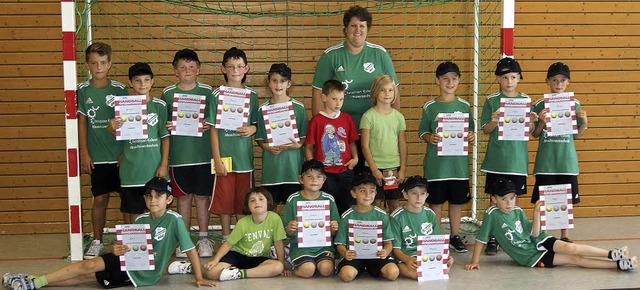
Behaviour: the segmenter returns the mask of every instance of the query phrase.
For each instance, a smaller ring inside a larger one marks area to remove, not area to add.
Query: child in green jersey
[[[198,254],[180,215],[166,208],[174,200],[167,180],[161,177],[154,177],[145,184],[144,199],[149,212],[141,215],[136,219],[135,224],[149,224],[155,260],[155,270],[143,271],[121,271],[119,256],[123,255],[131,249],[126,245],[114,244],[111,253],[104,254],[96,258],[68,265],[42,276],[6,273],[3,277],[3,285],[8,289],[37,289],[47,286],[74,286],[97,282],[105,288],[112,288],[130,286],[138,287],[143,286],[150,286],[156,284],[161,277],[166,265],[170,259],[177,243],[185,250],[192,264],[197,286],[216,286],[216,282],[203,279]]]
[[[258,278],[273,277],[279,275],[289,276],[290,272],[284,268],[284,240],[286,236],[280,216],[273,211],[275,207],[271,194],[263,188],[257,187],[249,190],[245,195],[243,206],[244,217],[238,221],[228,238],[220,247],[213,258],[205,264],[205,276],[222,281],[249,278]],[[274,244],[277,260],[269,258],[270,248]]]
[[[335,252],[333,246],[317,247],[299,247],[298,238],[298,202],[311,201],[329,201],[330,228],[333,235],[338,229],[339,214],[333,196],[320,190],[326,179],[324,171],[324,164],[314,159],[303,162],[299,178],[300,183],[303,185],[303,189],[293,194],[288,199],[284,211],[284,220],[285,232],[289,238],[290,246],[290,256],[293,266],[293,272],[296,276],[306,278],[312,277],[317,270],[322,276],[327,277],[334,273],[334,260]]]
[[[496,205],[487,209],[481,228],[476,238],[476,242],[471,262],[465,265],[465,270],[479,269],[479,261],[483,244],[487,243],[489,235],[493,235],[504,251],[521,266],[548,268],[564,265],[574,265],[586,268],[598,268],[617,269],[625,271],[630,270],[636,270],[638,261],[636,256],[630,257],[626,246],[621,248],[615,248],[609,251],[591,246],[565,242],[557,239],[541,231],[540,218],[540,200],[534,207],[533,223],[529,221],[521,208],[516,206],[517,190],[513,182],[505,178],[500,178],[489,187],[492,202]]]

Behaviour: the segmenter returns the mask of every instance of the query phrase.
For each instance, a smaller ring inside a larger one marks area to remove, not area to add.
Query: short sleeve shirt
[[[284,229],[280,216],[273,212],[268,212],[267,218],[261,224],[254,224],[251,214],[239,219],[227,240],[232,246],[231,250],[250,257],[269,257],[271,245],[276,241],[286,239],[286,235]]]
[[[292,261],[294,261],[301,256],[310,257],[315,257],[324,252],[329,252],[334,253],[334,246],[298,248],[298,235],[297,231],[289,238],[290,248],[290,256]],[[297,205],[298,201],[310,201],[306,198],[298,191],[290,196],[287,200],[284,211],[283,227],[286,227],[290,221],[297,220],[298,211],[297,210]],[[321,192],[319,197],[314,200],[317,201],[329,200],[330,210],[330,221],[339,221],[340,218],[334,198],[329,193]]]
[[[398,81],[392,61],[388,53],[382,46],[366,42],[361,52],[356,55],[350,53],[343,42],[334,46],[327,48],[318,60],[312,84],[314,88],[321,89],[325,81],[332,80],[338,80],[346,87],[345,98],[342,110],[352,116],[357,126],[359,126],[361,118],[365,111],[371,108],[370,92],[373,81],[379,74],[386,74],[392,77],[397,85]]]
[[[350,144],[359,139],[355,124],[352,119],[347,113],[341,112],[334,118],[328,117],[324,112],[314,115],[309,124],[308,132],[305,144],[313,145],[314,151],[314,159],[323,163],[325,172],[330,173],[341,173],[347,170],[345,165],[352,157]]]
[[[427,150],[423,162],[424,176],[429,181],[458,180],[469,180],[469,156],[437,156],[438,146],[427,142]],[[433,134],[437,134],[438,122],[438,113],[469,113],[469,132],[475,132],[475,127],[469,103],[459,98],[455,98],[452,102],[442,102],[435,98],[425,104],[422,109],[422,116],[420,120],[418,132],[420,139],[425,133]]]
[[[387,213],[383,210],[375,206],[370,210],[363,213],[351,208],[344,212],[339,223],[338,231],[337,231],[334,242],[336,244],[342,244],[348,247],[349,243],[348,235],[349,229],[349,220],[374,221],[382,221],[383,241],[389,241],[393,242],[394,236]]]
[[[204,132],[201,137],[189,136],[172,136],[170,143],[170,167],[188,166],[210,164],[212,157],[209,132]],[[162,100],[167,104],[167,116],[172,116],[174,96],[176,94],[182,94],[205,95],[207,103],[212,97],[212,87],[201,83],[197,83],[196,87],[188,91],[182,90],[175,84],[165,88],[162,95]],[[207,110],[205,106],[205,119]]]
[[[378,112],[371,108],[362,117],[360,129],[368,129],[370,134],[369,145],[376,167],[381,169],[398,167],[400,166],[399,135],[401,131],[406,131],[406,125],[404,116],[398,111],[393,109],[392,113],[386,115]]]
[[[440,235],[439,226],[436,219],[435,213],[430,209],[424,206],[420,213],[414,213],[405,209],[404,207],[400,207],[393,212],[390,216],[391,223],[394,235],[393,248],[397,248],[401,249],[403,253],[409,256],[417,256],[418,236]]]
[[[78,113],[86,117],[87,121],[87,132],[88,150],[94,164],[117,163],[123,147],[121,142],[116,141],[115,137],[106,130],[107,126],[110,119],[114,118],[115,114],[114,108],[115,102],[115,96],[121,96],[128,95],[128,91],[125,85],[114,80],[109,80],[108,85],[102,88],[96,88],[88,81],[78,84],[77,90],[78,104]]]

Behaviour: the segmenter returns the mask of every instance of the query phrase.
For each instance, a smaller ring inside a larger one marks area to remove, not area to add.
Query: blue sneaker
[[[32,279],[26,276],[17,276],[16,278],[12,280],[10,287],[8,287],[8,289],[19,290],[32,290],[36,289],[34,282]]]
[[[13,280],[25,277],[27,277],[27,274],[19,274],[9,273],[5,273],[3,276],[3,278],[2,283],[4,288],[9,288],[11,285]]]

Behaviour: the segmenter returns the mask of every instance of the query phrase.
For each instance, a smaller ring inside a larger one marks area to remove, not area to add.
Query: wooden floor
[[[514,289],[640,289],[640,271],[624,272],[608,270],[585,269],[574,267],[559,267],[551,269],[534,269],[518,266],[501,250],[497,256],[490,257],[486,256],[481,257],[481,270],[466,271],[462,268],[471,258],[471,252],[461,254],[453,253],[455,263],[451,271],[450,280],[420,283],[403,278],[390,282],[372,278],[366,275],[361,276],[351,283],[341,283],[337,277],[304,279],[293,277],[282,277],[262,279],[239,280],[219,283],[218,287],[226,290],[247,289],[294,289],[298,290],[326,288],[335,289],[339,287],[344,290],[353,289]],[[11,272],[42,274],[68,264],[69,260],[62,258],[68,256],[68,243],[66,235],[1,235],[0,240],[0,273]],[[621,218],[584,218],[575,220],[576,228],[570,232],[575,242],[606,248],[618,247],[628,245],[632,255],[640,255],[640,221],[638,217],[625,217]],[[182,289],[195,287],[193,275],[165,275],[153,289]],[[96,283],[75,287],[68,287],[68,289],[102,289]],[[474,242],[474,236],[466,236],[467,242],[471,246]]]

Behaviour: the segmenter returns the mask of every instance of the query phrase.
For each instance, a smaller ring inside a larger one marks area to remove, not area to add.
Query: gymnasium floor
[[[481,270],[466,271],[462,268],[471,258],[472,246],[469,252],[461,254],[453,253],[455,261],[448,281],[440,281],[420,283],[403,278],[391,283],[364,275],[349,283],[341,283],[336,276],[325,278],[302,279],[293,277],[281,277],[265,279],[239,280],[219,283],[218,288],[227,290],[246,289],[294,289],[298,290],[326,288],[325,289],[409,289],[593,289],[640,289],[640,271],[624,272],[612,270],[583,269],[575,267],[559,267],[552,269],[532,269],[516,265],[502,250],[494,257],[481,256]],[[68,260],[61,258],[68,255],[67,235],[42,234],[44,235],[0,235],[0,273],[11,272],[42,274],[68,264]],[[606,248],[628,245],[632,255],[640,255],[640,225],[638,217],[624,217],[622,218],[582,218],[575,221],[576,229],[571,231],[571,237],[576,242]],[[153,289],[178,289],[195,288],[192,275],[165,275]],[[75,287],[55,288],[58,289],[101,289],[97,283]],[[473,236],[467,236],[467,244],[474,244]],[[552,231],[551,234],[560,234]]]

